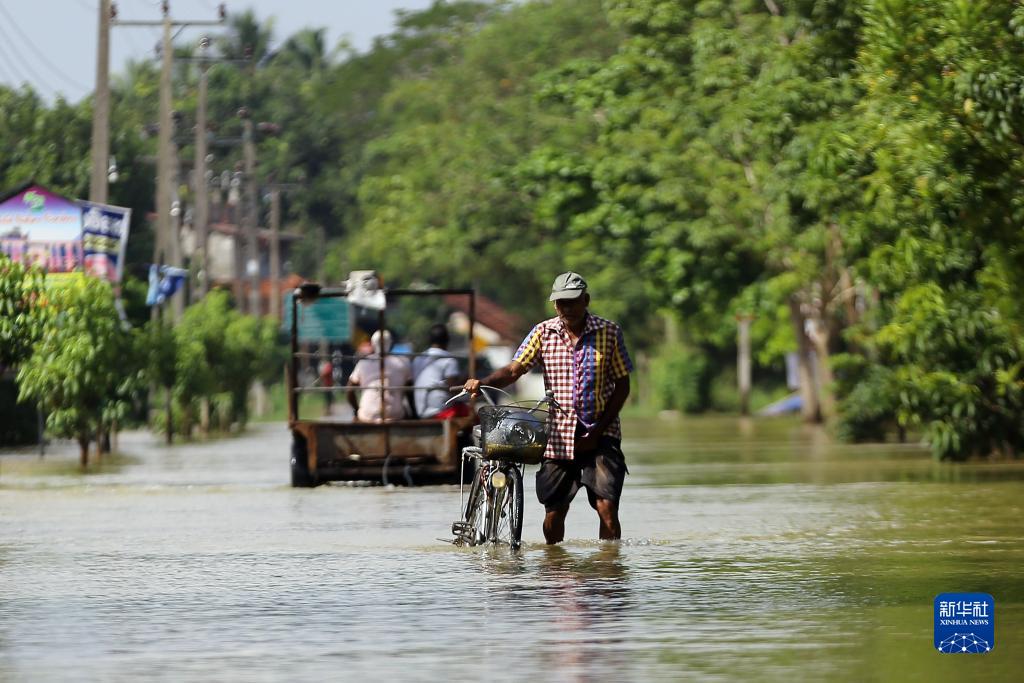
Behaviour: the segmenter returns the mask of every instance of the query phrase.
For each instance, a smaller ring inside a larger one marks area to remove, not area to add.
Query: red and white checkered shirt
[[[575,436],[578,423],[585,431],[593,428],[599,420],[618,380],[633,370],[620,327],[615,323],[588,313],[583,332],[574,345],[563,322],[557,317],[546,320],[536,325],[519,347],[513,359],[529,371],[539,361],[543,363],[546,388],[552,391],[562,410],[554,409],[554,422],[544,457],[559,459],[573,459]],[[620,419],[616,416],[603,435],[621,439]]]

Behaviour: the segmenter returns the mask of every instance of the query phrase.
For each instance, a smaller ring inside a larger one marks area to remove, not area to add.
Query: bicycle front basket
[[[481,423],[482,443],[484,457],[496,460],[502,460],[526,464],[538,464],[541,460],[546,447],[550,426],[549,411],[539,408],[531,410],[520,406],[510,405],[484,406],[478,410]]]

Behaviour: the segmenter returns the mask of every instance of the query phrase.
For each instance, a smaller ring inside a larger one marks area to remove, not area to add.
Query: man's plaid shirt
[[[545,454],[547,458],[570,459],[574,458],[574,438],[578,421],[588,431],[598,422],[617,381],[633,370],[620,327],[615,323],[588,313],[582,334],[574,345],[562,321],[556,317],[542,322],[535,326],[517,350],[513,359],[529,371],[539,361],[543,363],[546,387],[554,392],[554,398],[562,406],[562,410],[553,410],[554,423]],[[605,435],[621,439],[620,421],[618,417],[606,428]]]

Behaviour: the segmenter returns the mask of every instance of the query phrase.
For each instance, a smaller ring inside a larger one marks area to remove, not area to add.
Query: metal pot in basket
[[[503,460],[526,464],[536,464],[540,462],[547,444],[549,429],[549,411],[537,408],[531,410],[520,406],[483,406],[478,411],[481,423],[482,446],[485,458]]]

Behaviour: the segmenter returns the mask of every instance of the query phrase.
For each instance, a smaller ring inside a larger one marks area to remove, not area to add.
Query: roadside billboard
[[[0,201],[0,252],[17,262],[41,266],[51,275],[81,272],[116,284],[122,279],[126,245],[129,232],[131,210],[126,208],[69,199],[36,184],[27,184]]]
[[[84,258],[84,273],[116,283],[121,282],[131,214],[131,209],[84,201],[80,201],[82,228],[81,236]]]
[[[83,260],[81,236],[82,209],[76,202],[56,194],[38,185],[33,184],[23,188],[0,202],[0,250],[14,261],[41,266],[51,273],[66,273],[81,269]]]

